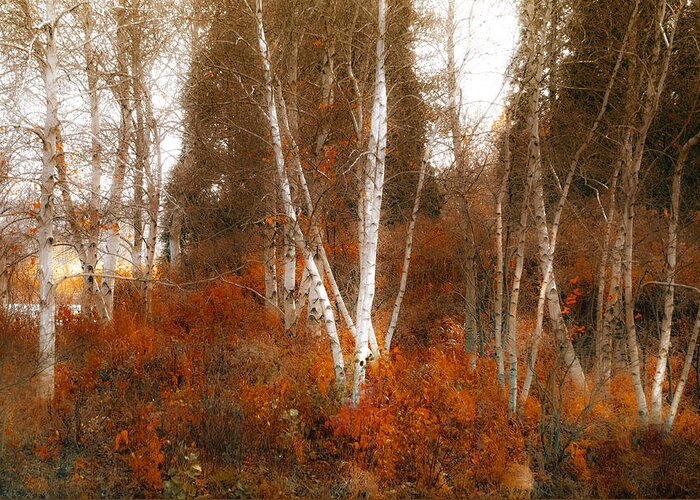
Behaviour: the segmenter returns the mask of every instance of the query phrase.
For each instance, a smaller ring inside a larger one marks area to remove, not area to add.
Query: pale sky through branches
[[[459,83],[463,93],[463,103],[471,119],[485,115],[481,128],[489,129],[492,123],[500,114],[506,90],[504,86],[506,70],[511,60],[518,36],[518,22],[515,3],[510,1],[496,0],[457,0],[458,10],[458,28],[457,61],[466,56]]]

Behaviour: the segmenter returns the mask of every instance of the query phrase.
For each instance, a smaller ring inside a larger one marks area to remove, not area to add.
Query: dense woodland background
[[[694,0],[523,0],[517,4],[521,28],[495,122],[472,111],[463,98],[465,29],[475,12],[457,2],[412,0],[127,0],[74,2],[65,0],[3,0],[0,14],[0,497],[402,497],[494,495],[552,497],[700,497],[700,310],[700,4]],[[176,162],[165,154],[176,136]]]

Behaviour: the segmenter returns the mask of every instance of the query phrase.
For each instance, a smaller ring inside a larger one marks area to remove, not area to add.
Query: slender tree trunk
[[[538,234],[541,271],[546,285],[545,290],[550,321],[554,332],[557,344],[561,350],[563,357],[565,371],[579,390],[585,392],[587,389],[585,375],[576,354],[571,341],[568,336],[567,328],[562,313],[559,293],[553,271],[553,260],[554,256],[551,250],[551,240],[548,235],[541,175],[538,175],[535,185],[534,203],[535,209],[536,223],[539,229]]]
[[[139,37],[139,41],[135,42],[132,55],[132,71],[133,75],[132,84],[136,120],[135,141],[135,147],[136,159],[133,172],[133,185],[132,220],[133,234],[131,258],[132,266],[132,275],[136,278],[142,278],[144,274],[144,258],[143,251],[145,239],[144,234],[144,182],[146,177],[146,171],[150,169],[150,136],[146,122],[145,99],[143,88],[144,82],[144,75],[140,41]],[[143,282],[137,281],[139,293],[142,299],[144,295]]]
[[[423,161],[421,165],[414,203],[407,230],[406,241],[400,283],[389,326],[385,335],[384,342],[384,351],[388,357],[390,353],[392,340],[397,327],[400,310],[403,298],[405,294],[413,244],[413,238],[416,220],[420,207],[422,189],[423,189],[426,171],[429,163],[432,157],[432,151],[433,137],[428,143],[425,148]]]
[[[295,324],[297,316],[297,306],[295,297],[296,285],[296,261],[295,232],[294,223],[286,221],[284,225],[282,237],[284,250],[283,259],[282,296],[285,328],[288,332]],[[283,141],[291,145],[299,135],[297,93],[298,69],[298,41],[294,39],[290,41],[292,48],[285,64],[287,85],[288,89],[285,104],[286,127],[281,122]],[[278,94],[281,100],[284,94],[280,85]],[[316,293],[311,289],[310,299]],[[321,315],[320,304],[317,311]],[[290,36],[294,38],[293,32]]]
[[[146,260],[144,290],[145,309],[149,317],[151,316],[152,298],[152,278],[155,268],[155,260],[159,226],[158,222],[161,202],[162,176],[162,159],[160,130],[153,111],[152,98],[150,91],[144,82],[143,91],[148,133],[152,138],[152,142],[155,152],[155,163],[152,168],[147,168],[147,193],[148,238],[146,242]]]
[[[623,276],[624,312],[627,338],[627,347],[629,358],[629,367],[632,378],[634,392],[637,404],[638,417],[642,425],[646,426],[648,419],[648,409],[641,376],[639,354],[636,330],[634,305],[635,301],[632,274],[632,270],[634,239],[633,238],[635,211],[631,193],[636,192],[636,174],[626,171],[625,190],[628,194],[624,209],[622,229],[624,235],[623,256],[622,262]]]
[[[699,306],[688,347],[682,370],[674,395],[666,420],[664,431],[666,435],[670,434],[679,406],[692,364],[697,344],[698,336],[700,332],[700,308]]]
[[[610,370],[607,374],[609,379],[613,372],[613,367],[617,372],[622,366],[626,366],[626,347],[618,341],[624,320],[623,305],[623,295],[622,258],[625,236],[621,220],[618,225],[617,234],[612,250],[611,259],[612,257],[611,275],[603,330],[605,341],[603,345],[604,358],[611,364]]]
[[[596,357],[595,372],[596,388],[601,391],[604,396],[608,394],[612,362],[611,355],[612,343],[610,329],[606,322],[613,318],[607,317],[606,278],[606,270],[611,257],[611,251],[610,242],[612,234],[612,230],[616,223],[617,213],[616,192],[621,163],[617,163],[610,185],[610,199],[608,213],[606,219],[606,231],[603,244],[601,259],[598,269],[597,278],[596,321],[596,334],[595,341]],[[616,279],[619,284],[619,270]],[[619,291],[615,292],[619,297]]]
[[[355,338],[356,329],[339,288],[325,250],[319,228],[312,215],[310,222],[310,229],[316,262],[320,262],[319,270],[328,280],[334,300],[348,328]],[[280,98],[279,106],[280,110],[280,124],[283,136],[287,137],[290,143],[291,155],[292,162],[297,175],[298,185],[303,195],[307,211],[310,215],[316,213],[301,162],[301,157],[297,143],[291,131],[285,99]],[[307,288],[309,295],[309,309],[318,312],[312,322],[319,321],[323,308],[315,291]],[[303,298],[307,291],[298,295]],[[281,88],[277,95],[282,96]],[[302,307],[298,304],[297,311]]]
[[[508,353],[509,374],[508,378],[509,396],[509,411],[511,415],[516,411],[517,405],[517,315],[522,275],[524,266],[525,250],[525,243],[528,220],[528,204],[532,187],[533,176],[534,172],[530,170],[522,203],[517,238],[517,242],[514,256],[515,260],[515,268],[513,273],[508,310],[508,317],[505,346]]]
[[[678,231],[682,175],[685,163],[691,148],[700,141],[700,131],[688,141],[683,145],[675,163],[671,186],[671,204],[669,217],[668,238],[666,252],[665,281],[670,284],[666,286],[664,297],[664,313],[662,323],[657,363],[652,385],[651,400],[651,424],[661,429],[663,417],[663,385],[671,339],[672,322],[674,309],[675,278],[677,259]],[[669,386],[671,382],[669,377]]]
[[[547,291],[551,277],[551,268],[547,268],[547,276],[543,276],[538,297],[538,302],[536,312],[536,322],[535,331],[528,355],[525,378],[523,384],[521,395],[521,410],[527,400],[535,372],[535,366],[538,354],[539,343],[542,335],[544,315],[544,309]]]
[[[172,209],[168,233],[169,237],[168,245],[169,243],[170,268],[176,272],[180,269],[182,257],[181,239],[182,235],[183,213],[180,207],[177,206]]]
[[[55,177],[57,156],[58,108],[58,85],[57,81],[58,59],[56,39],[57,19],[53,0],[46,0],[45,7],[46,11],[45,26],[46,43],[43,56],[39,61],[46,94],[45,122],[43,132],[43,144],[42,169],[40,183],[40,208],[37,217],[37,229],[39,248],[38,276],[39,280],[39,344],[40,360],[39,391],[41,397],[49,402],[53,400],[54,388],[55,342],[55,308],[54,285],[52,276],[54,239],[53,234]]]
[[[317,334],[322,326],[323,314],[320,298],[313,288],[309,290],[308,299],[307,322],[310,331]],[[324,274],[318,246],[314,245],[313,254],[314,261],[319,269],[322,279]]]
[[[278,304],[277,272],[276,267],[276,222],[269,220],[264,233],[265,240],[263,254],[265,282],[265,295],[268,301],[269,306]]]
[[[366,365],[370,358],[369,341],[374,332],[372,322],[372,311],[375,291],[376,261],[380,222],[381,205],[383,195],[387,132],[387,95],[385,69],[385,48],[386,0],[378,0],[378,36],[376,46],[376,61],[374,99],[370,129],[370,136],[368,146],[368,153],[363,182],[364,189],[361,194],[364,215],[363,220],[361,247],[360,251],[361,269],[356,319],[357,334],[354,358],[355,368],[353,391],[353,402],[359,402],[363,390]]]
[[[503,387],[505,383],[505,376],[502,334],[503,324],[504,281],[505,277],[504,266],[505,266],[503,244],[503,201],[508,191],[508,185],[510,177],[511,164],[510,151],[510,134],[511,120],[510,109],[507,109],[505,119],[504,150],[504,172],[500,188],[497,196],[496,205],[496,253],[497,257],[496,268],[496,297],[494,303],[494,330],[497,364],[497,374],[499,387]]]
[[[312,281],[312,286],[319,295],[322,304],[327,333],[331,344],[331,350],[334,366],[336,383],[341,393],[345,391],[345,372],[343,354],[337,332],[333,310],[318,268],[314,262],[313,255],[306,244],[303,233],[296,218],[296,212],[293,205],[290,186],[286,171],[283,153],[281,136],[274,94],[273,82],[268,51],[268,45],[266,40],[263,21],[262,0],[256,0],[256,10],[255,14],[258,33],[258,39],[265,82],[265,92],[267,108],[267,113],[271,134],[281,198],[285,209],[285,214],[290,222],[294,224],[296,245],[301,249],[305,260],[305,264]]]
[[[289,220],[284,223],[283,230],[283,244],[284,250],[283,273],[282,286],[285,330],[290,330],[294,325],[294,320],[296,316],[295,292],[296,280],[296,259],[295,236],[295,222]]]
[[[114,294],[116,266],[120,248],[120,211],[122,207],[122,200],[132,132],[132,116],[130,98],[130,78],[127,60],[127,52],[126,9],[123,4],[117,11],[117,67],[119,75],[114,86],[114,93],[120,109],[120,123],[115,165],[112,175],[112,181],[107,205],[104,211],[104,218],[107,229],[106,245],[103,260],[103,271],[104,275],[101,281],[101,293],[105,306],[105,320],[112,320],[114,308]]]

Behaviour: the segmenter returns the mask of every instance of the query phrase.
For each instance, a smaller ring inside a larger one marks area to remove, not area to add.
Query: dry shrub
[[[407,297],[395,351],[369,368],[365,398],[355,407],[340,399],[325,334],[318,335],[305,328],[303,318],[293,333],[285,333],[279,319],[257,295],[220,280],[190,291],[161,287],[154,290],[151,320],[139,314],[140,301],[120,300],[113,323],[103,328],[77,318],[65,317],[58,331],[59,360],[55,401],[50,415],[34,398],[32,383],[20,383],[0,393],[0,496],[126,496],[159,497],[173,490],[174,479],[188,477],[192,484],[186,491],[218,497],[320,497],[524,495],[553,496],[698,496],[700,418],[688,408],[680,413],[670,440],[634,432],[635,401],[625,373],[611,381],[611,398],[596,405],[577,436],[564,448],[563,463],[555,470],[544,465],[540,432],[545,385],[535,386],[519,417],[509,421],[503,391],[497,386],[495,361],[489,356],[479,359],[477,372],[470,374],[460,317],[452,308],[442,309],[452,283],[437,281],[445,255],[443,251],[423,254]],[[3,347],[0,368],[0,381],[6,385],[31,372],[33,359],[21,356],[37,335],[32,325],[17,321]],[[565,388],[560,424],[568,436],[587,402]],[[547,381],[556,357],[552,349],[544,345],[536,369],[539,381]],[[261,269],[226,279],[258,289]],[[348,330],[339,331],[345,352],[351,354],[353,342]],[[194,452],[202,471],[190,478],[192,465],[183,458]],[[387,322],[388,312],[378,312],[377,330]],[[439,232],[425,236],[452,242]]]

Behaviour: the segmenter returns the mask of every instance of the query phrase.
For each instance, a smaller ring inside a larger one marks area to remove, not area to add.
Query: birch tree
[[[449,0],[448,4],[446,24],[447,32],[446,50],[447,54],[447,92],[448,96],[447,109],[448,123],[455,169],[462,183],[469,185],[467,166],[466,149],[464,142],[465,134],[461,118],[461,91],[458,84],[459,70],[456,60],[455,49],[456,22],[455,17],[455,0]],[[476,271],[475,266],[477,249],[473,229],[469,196],[468,191],[464,196],[464,208],[467,228],[465,240],[466,273],[465,280],[465,348],[469,354],[469,367],[473,372],[476,368],[476,345],[478,332],[477,291]]]
[[[53,232],[54,218],[54,195],[57,155],[57,135],[59,127],[58,110],[58,57],[57,36],[58,24],[60,20],[54,0],[45,0],[43,22],[41,26],[44,37],[43,46],[34,45],[32,49],[40,69],[46,97],[45,120],[41,136],[43,154],[40,181],[40,208],[37,217],[37,236],[39,247],[38,265],[39,287],[39,349],[42,369],[39,379],[40,395],[50,402],[53,398],[54,386],[55,342],[55,294],[53,278],[53,262],[54,240]]]
[[[387,356],[389,356],[392,341],[398,322],[401,307],[406,289],[409,269],[413,245],[413,238],[417,216],[420,209],[421,199],[421,195],[423,188],[427,169],[432,156],[435,133],[424,150],[424,159],[420,166],[419,177],[414,202],[407,229],[405,248],[399,287],[392,312],[391,319],[384,338],[384,350]]]
[[[644,68],[639,68],[639,86],[644,89],[644,96],[641,101],[639,123],[634,133],[630,134],[629,141],[624,144],[622,185],[625,198],[621,230],[624,234],[624,241],[622,262],[623,272],[624,313],[631,373],[639,421],[644,427],[647,423],[649,411],[641,377],[634,307],[635,299],[632,275],[633,268],[634,227],[636,208],[636,198],[639,185],[639,174],[644,154],[647,135],[657,110],[660,96],[664,88],[678,19],[682,9],[682,4],[667,18],[667,2],[660,2],[653,17],[653,40],[651,52]]]
[[[301,250],[305,260],[305,266],[312,280],[312,285],[319,296],[323,309],[326,330],[330,341],[335,374],[336,383],[342,394],[345,384],[345,371],[343,355],[336,327],[333,309],[320,274],[297,220],[296,212],[292,199],[290,185],[286,170],[282,146],[281,135],[274,92],[274,85],[269,55],[269,51],[264,29],[262,0],[256,0],[255,11],[259,47],[264,78],[267,120],[268,118],[281,199],[288,221],[294,228],[295,243]]]
[[[527,123],[529,137],[528,150],[528,164],[527,183],[522,204],[515,256],[516,261],[512,281],[508,316],[507,345],[509,365],[508,385],[509,389],[508,406],[509,415],[513,415],[517,409],[518,377],[517,323],[517,312],[525,253],[525,238],[528,219],[528,204],[541,164],[539,128],[540,89],[544,70],[544,43],[541,37],[552,7],[549,1],[545,6],[547,13],[540,25],[536,17],[536,6],[534,1],[529,0],[524,3],[523,18],[527,59],[527,70],[525,80],[526,89],[529,93]]]
[[[700,307],[696,317],[687,349],[681,374],[679,378],[667,416],[664,426],[664,432],[666,435],[670,434],[674,422],[678,411],[679,406],[688,377],[695,355],[700,327]]]
[[[376,264],[385,169],[387,130],[387,97],[385,65],[386,0],[379,0],[377,15],[378,34],[376,43],[374,97],[371,118],[367,160],[361,175],[362,184],[360,198],[360,282],[357,302],[356,323],[357,331],[354,356],[355,369],[352,398],[356,403],[360,400],[364,384],[366,365],[370,358],[369,340],[374,331],[372,323],[372,310],[375,292]]]
[[[547,248],[540,251],[542,277],[538,301],[535,332],[531,346],[528,361],[521,397],[523,403],[527,398],[534,374],[534,368],[537,358],[538,350],[542,332],[545,300],[549,299],[554,301],[554,291],[551,286],[553,278],[554,257],[562,215],[574,177],[577,171],[581,157],[592,141],[607,108],[611,93],[627,47],[627,42],[637,14],[638,6],[637,2],[629,22],[611,75],[607,83],[598,112],[583,140],[576,150],[569,164],[568,170],[554,214],[550,231],[544,216],[543,191],[538,193],[537,210],[538,224],[540,231],[540,243],[547,243]],[[556,314],[557,304],[550,304],[548,308],[556,310],[553,322],[558,333],[557,343],[565,343],[565,362],[571,370],[577,384],[581,389],[585,388],[585,376],[579,362],[575,358],[573,347],[569,345],[565,324]],[[542,182],[541,173],[537,179]],[[556,302],[560,302],[557,293]]]
[[[105,320],[112,319],[114,307],[114,292],[116,268],[121,244],[121,227],[119,213],[124,189],[126,172],[129,162],[129,148],[131,143],[132,129],[132,110],[130,88],[130,80],[131,76],[128,61],[128,39],[127,26],[129,19],[125,0],[121,0],[120,4],[114,7],[113,12],[116,24],[115,48],[116,56],[116,70],[111,76],[113,94],[119,106],[119,112],[120,120],[114,166],[111,178],[111,185],[104,210],[104,224],[107,229],[106,243],[103,260],[103,277],[100,284],[100,289],[105,305]]]
[[[494,302],[494,337],[496,351],[497,371],[497,380],[499,387],[503,387],[505,383],[505,377],[503,343],[503,310],[505,270],[503,231],[503,202],[507,194],[511,168],[510,134],[511,126],[511,115],[510,108],[506,107],[504,123],[503,156],[504,169],[499,190],[496,199],[496,272],[496,296]]]
[[[663,421],[663,385],[671,341],[671,332],[674,309],[675,281],[677,262],[679,219],[681,191],[681,184],[684,167],[689,153],[692,147],[700,143],[700,131],[683,144],[675,161],[671,184],[671,202],[668,227],[668,238],[666,247],[665,270],[664,280],[667,284],[664,293],[664,310],[657,362],[652,384],[651,397],[651,424],[660,428]]]

